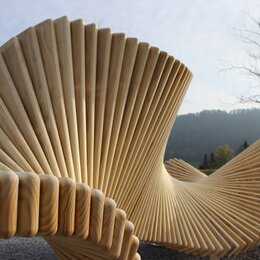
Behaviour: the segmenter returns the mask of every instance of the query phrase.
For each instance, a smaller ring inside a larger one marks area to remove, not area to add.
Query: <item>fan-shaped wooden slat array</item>
[[[116,204],[112,199],[106,198],[102,192],[98,190],[90,189],[86,184],[78,183],[69,178],[58,178],[50,175],[26,173],[0,172],[0,238],[9,238],[15,235],[22,236],[29,236],[42,235],[52,245],[57,255],[62,259],[104,259],[139,259],[139,255],[136,253],[139,241],[134,235],[134,227],[132,223],[126,220],[126,216],[123,210],[116,208]]]
[[[207,175],[182,160],[176,159],[172,159],[170,160],[165,162],[165,166],[168,173],[173,177],[181,181],[194,182],[198,181],[206,177],[207,177]]]
[[[164,153],[168,137],[180,106],[192,76],[191,72],[179,61],[149,44],[140,42],[134,38],[128,38],[123,34],[113,34],[110,29],[99,29],[95,24],[85,25],[81,19],[71,22],[64,17],[54,21],[48,20],[27,30],[10,40],[0,48],[0,169],[7,171],[45,173],[59,177],[69,177],[79,183],[87,184],[92,188],[101,190],[108,197],[113,198],[136,226],[136,235],[143,240],[163,244],[178,250],[203,255],[219,256],[244,251],[258,242],[257,223],[259,200],[258,195],[259,157],[259,142],[241,155],[209,177],[180,160],[173,161],[163,164]],[[56,248],[57,254],[64,258],[69,254],[75,258],[82,258],[81,248],[85,247],[78,239],[56,236],[47,240]],[[89,258],[96,258],[98,253],[89,245],[88,250]],[[239,214],[235,215],[234,208],[238,209]],[[68,251],[62,249],[65,244]]]
[[[171,245],[166,240],[167,245],[176,248],[180,251],[196,254],[203,255],[219,256],[237,254],[248,250],[259,244],[260,240],[260,221],[259,223],[260,211],[259,203],[260,197],[260,140],[259,140],[242,153],[212,174],[208,177],[190,165],[180,160],[171,160],[165,163],[167,171],[171,174],[175,192],[176,208],[175,206],[176,224],[175,230],[177,242],[175,246]]]

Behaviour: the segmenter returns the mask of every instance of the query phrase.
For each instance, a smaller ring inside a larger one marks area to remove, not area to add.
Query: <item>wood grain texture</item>
[[[42,115],[32,83],[27,66],[23,53],[21,46],[17,37],[15,37],[1,47],[1,52],[5,61],[15,86],[18,94],[23,104],[27,114],[31,122],[36,135],[43,149],[44,154],[46,158],[43,168],[45,172],[54,173],[59,173],[58,166],[56,160],[50,141]]]
[[[17,221],[17,214],[13,214],[18,211],[18,189],[19,181],[18,177],[15,173],[9,172],[8,173],[4,172],[2,174],[1,172],[0,185],[0,223],[1,221],[0,230],[0,237],[3,238],[9,238],[15,235],[16,231]]]
[[[11,171],[0,171],[0,218],[2,225],[0,225],[0,238],[9,238],[16,235],[23,236],[27,236],[42,235],[54,248],[54,250],[61,259],[106,259],[134,259],[138,247],[129,250],[133,235],[133,224],[128,221],[127,225],[122,225],[125,221],[125,213],[121,210],[117,209],[114,201],[108,198],[104,198],[104,194],[100,191],[92,190],[85,184],[76,183],[72,180],[67,178],[58,178],[51,175],[37,175],[33,173],[15,173]],[[125,237],[124,241],[120,238]]]
[[[89,233],[90,214],[91,210],[91,189],[87,186],[83,184],[77,182],[76,187],[76,196],[75,217],[75,228],[74,233],[79,237],[84,239],[88,237]]]
[[[146,226],[136,226],[138,236],[143,238],[147,241],[160,241],[160,243],[183,252],[191,253],[195,255],[207,255],[221,257],[225,255],[231,255],[246,251],[252,248],[259,243],[259,217],[260,211],[258,206],[260,193],[259,189],[260,171],[260,163],[258,158],[260,155],[260,141],[258,141],[228,163],[213,173],[209,177],[192,166],[180,160],[171,160],[165,163],[166,169],[164,179],[158,178],[147,183],[147,195],[149,199],[146,201],[147,207],[151,211],[150,216],[147,220]],[[136,215],[131,219],[138,223],[144,218],[140,211],[144,211],[144,204],[139,202],[136,206]],[[161,231],[154,229],[147,233],[146,228],[156,221],[160,226],[160,218],[167,224]],[[162,199],[162,194],[156,194],[155,188],[164,187],[164,197],[165,203]],[[152,212],[153,204],[160,205],[161,202],[161,206],[156,212]],[[170,233],[166,231],[171,227],[175,229],[175,233]]]
[[[56,234],[58,229],[59,214],[59,183],[58,179],[53,176],[41,174],[37,176],[40,178],[40,197],[39,220],[39,228],[38,233],[42,235],[43,236],[48,236]]]
[[[43,61],[42,59],[40,46],[38,41],[36,29],[32,27],[25,31],[24,33],[20,34],[18,38],[21,45],[26,62],[28,67],[28,71],[30,75],[34,88],[35,93],[39,102],[39,107],[40,107],[47,131],[59,166],[59,171],[54,175],[59,176],[61,171],[67,177],[67,170],[60,140],[52,104],[51,102],[51,98],[48,87],[47,79],[45,74]]]
[[[181,160],[176,159],[163,163],[167,140],[193,74],[183,63],[157,48],[120,33],[112,33],[111,28],[100,29],[94,24],[85,25],[82,20],[70,21],[66,16],[53,21],[48,20],[28,29],[10,40],[0,48],[0,170],[6,171],[38,173],[19,173],[19,191],[16,175],[4,175],[9,186],[13,182],[14,195],[7,191],[0,179],[0,199],[5,192],[9,202],[18,199],[17,232],[25,236],[44,234],[60,258],[81,259],[102,259],[106,258],[139,259],[137,252],[138,239],[163,245],[183,252],[214,257],[237,254],[250,249],[260,242],[259,206],[260,160],[260,140],[209,177]],[[14,235],[15,215],[10,220],[6,219],[10,205],[2,204],[7,213],[0,211],[0,216],[7,225],[8,229],[0,228],[0,235],[6,237]],[[135,222],[135,231],[129,221]]]
[[[52,103],[56,121],[57,127],[59,129],[64,129],[58,133],[61,141],[62,147],[67,169],[62,175],[62,177],[68,177],[75,178],[74,168],[70,140],[69,135],[69,131],[66,114],[64,97],[61,78],[59,62],[54,22],[50,20],[48,20],[36,26],[37,35],[42,57],[44,69],[49,91]]]
[[[37,175],[30,173],[17,173],[19,180],[18,200],[17,221],[17,234],[20,236],[34,236],[38,232],[39,218],[39,207],[40,185],[40,181]]]

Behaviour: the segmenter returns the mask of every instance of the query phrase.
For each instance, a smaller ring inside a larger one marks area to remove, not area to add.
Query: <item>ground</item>
[[[4,240],[0,240],[0,259],[3,260],[57,260],[51,248],[44,239],[40,237],[28,238],[21,238],[15,237],[15,238]],[[197,257],[187,255],[168,249],[162,247],[144,244],[141,244],[138,251],[141,256],[143,260],[194,260],[207,260],[207,258]],[[260,259],[260,249],[259,247],[254,250],[242,255],[234,257],[228,257],[222,259],[224,260],[249,260]]]

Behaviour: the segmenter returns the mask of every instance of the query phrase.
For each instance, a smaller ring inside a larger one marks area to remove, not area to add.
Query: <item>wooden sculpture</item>
[[[114,200],[104,197],[104,194],[98,190],[91,189],[85,184],[76,182],[69,178],[58,178],[52,175],[37,174],[31,173],[15,173],[6,168],[6,171],[0,172],[0,238],[8,238],[16,235],[25,237],[39,235],[43,236],[53,248],[56,255],[61,259],[139,259],[140,257],[136,252],[139,242],[138,238],[133,235],[134,227],[132,223],[126,220],[126,216],[124,211],[117,208]]]
[[[184,252],[200,255],[220,256],[245,251],[259,242],[258,222],[259,194],[258,190],[259,162],[259,142],[210,177],[206,176],[182,161],[163,163],[164,152],[169,134],[192,76],[191,72],[179,61],[156,48],[132,38],[128,38],[123,34],[113,34],[110,29],[98,29],[95,24],[85,25],[81,19],[71,22],[64,17],[54,21],[48,20],[27,30],[10,40],[0,48],[0,171],[0,203],[0,223],[6,223],[7,230],[0,226],[0,236],[9,237],[15,234],[30,235],[43,234],[60,258],[75,259],[88,258],[92,259],[103,258],[137,259],[138,236],[141,240],[162,244]],[[11,210],[13,203],[17,210],[17,221]],[[113,199],[126,214],[116,208]],[[126,217],[135,224],[135,235],[131,224]],[[25,207],[31,211],[26,213]]]
[[[169,246],[175,247],[178,246],[178,250],[195,254],[216,256],[220,257],[226,255],[237,254],[248,250],[259,244],[260,240],[260,144],[260,139],[247,149],[208,177],[204,174],[181,160],[169,160],[165,165],[167,170],[172,177],[173,184],[178,202],[178,208],[175,207],[176,222],[175,231],[176,233],[175,238],[178,242]],[[182,223],[181,227],[178,223]]]

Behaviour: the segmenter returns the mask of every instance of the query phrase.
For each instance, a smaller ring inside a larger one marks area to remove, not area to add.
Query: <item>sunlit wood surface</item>
[[[39,235],[44,237],[53,248],[56,255],[61,259],[138,259],[141,257],[137,253],[139,242],[138,238],[134,235],[134,227],[132,223],[127,220],[125,212],[117,208],[114,200],[105,197],[101,191],[91,188],[85,184],[77,182],[69,178],[58,178],[52,175],[28,173],[23,172],[19,173],[0,171],[0,238],[9,238],[16,235],[18,236],[27,237]]]
[[[258,245],[260,241],[260,145],[260,139],[243,152],[216,171],[208,177],[198,170],[181,160],[171,160],[165,163],[165,167],[172,177],[173,184],[178,202],[175,208],[176,220],[175,231],[180,237],[176,236],[178,250],[195,254],[203,255],[220,256],[238,254],[246,251]],[[182,222],[181,228],[177,223]]]
[[[82,20],[70,21],[65,16],[54,21],[48,20],[28,29],[10,40],[0,48],[0,138],[1,200],[6,197],[6,203],[0,204],[1,236],[6,237],[18,234],[25,236],[44,234],[47,240],[55,249],[56,254],[61,258],[79,259],[86,257],[93,259],[118,256],[122,259],[138,259],[137,249],[139,239],[164,245],[180,251],[201,255],[220,256],[242,252],[256,245],[259,240],[259,173],[260,166],[259,141],[209,177],[181,160],[170,161],[162,164],[167,140],[186,91],[193,75],[185,65],[165,52],[121,33],[112,33],[110,29],[100,29],[94,24],[85,25]],[[17,216],[11,214],[11,207],[17,208]],[[132,225],[128,220],[135,224],[135,232]],[[48,203],[54,203],[50,209]],[[34,215],[39,213],[39,219]]]

